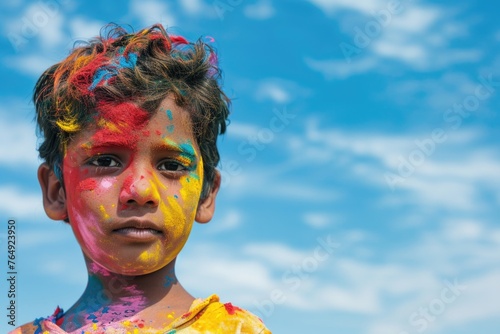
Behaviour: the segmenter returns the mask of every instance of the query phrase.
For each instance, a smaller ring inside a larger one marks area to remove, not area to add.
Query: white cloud
[[[56,6],[47,7],[42,1],[29,5],[19,17],[9,19],[6,23],[7,29],[10,32],[27,39],[36,38],[40,38],[40,45],[45,48],[51,48],[61,43],[64,39],[63,27],[64,19],[62,15],[62,7],[55,2]]]
[[[47,49],[51,49],[51,48],[60,44],[64,41],[65,37],[63,30],[64,19],[63,18],[62,13],[59,13],[50,18],[49,22],[44,26],[40,28],[39,33],[40,33],[41,45]]]
[[[500,158],[493,148],[484,147],[479,150],[475,144],[481,140],[481,132],[472,130],[447,131],[445,139],[439,143],[432,141],[430,133],[398,134],[384,135],[376,133],[357,133],[336,129],[320,129],[317,122],[310,120],[306,122],[305,135],[299,136],[299,141],[292,137],[289,141],[289,148],[294,159],[291,163],[297,168],[320,155],[322,164],[331,163],[338,171],[351,175],[366,184],[372,184],[386,190],[380,198],[379,205],[392,206],[407,203],[417,204],[430,210],[440,208],[463,212],[476,212],[484,209],[487,204],[483,201],[482,192],[494,192],[496,187],[500,187],[500,177],[497,172],[500,168]],[[423,158],[419,164],[411,163],[418,152]],[[422,143],[426,144],[428,153],[422,153]],[[292,153],[301,151],[300,157]],[[399,190],[391,193],[391,189]]]
[[[150,26],[156,23],[160,23],[164,24],[167,28],[173,26],[177,24],[177,20],[173,15],[169,3],[163,1],[153,0],[132,0],[130,3],[130,12],[141,21],[142,25],[146,26]]]
[[[52,60],[48,57],[36,54],[32,54],[30,55],[5,58],[4,62],[7,66],[16,68],[20,72],[37,78],[47,69],[54,64],[60,60]]]
[[[341,0],[308,0],[312,3],[318,7],[327,14],[332,14],[338,11],[343,9],[359,11],[368,14],[372,12],[380,9],[384,7],[385,3],[381,0],[363,0],[359,1]]]
[[[281,86],[276,83],[266,82],[259,85],[256,95],[257,99],[262,100],[268,99],[273,101],[277,103],[283,104],[289,102],[291,98],[290,94]]]
[[[250,137],[254,136],[258,133],[259,129],[256,125],[250,123],[246,123],[235,121],[231,121],[230,126],[229,124],[227,135],[229,138],[240,139],[246,139]]]
[[[278,104],[285,104],[297,99],[306,97],[310,95],[310,90],[306,88],[301,86],[297,82],[282,79],[274,78],[268,78],[270,79],[265,79],[257,83],[255,90],[255,96],[257,100],[261,101],[265,100],[269,100],[274,102]]]
[[[484,230],[483,226],[479,223],[472,220],[458,219],[456,220],[451,220],[446,224],[444,233],[447,237],[460,242],[461,240],[478,239],[484,235]]]
[[[182,0],[178,2],[186,14],[193,17],[204,17],[213,19],[218,17],[215,9],[217,4],[214,2],[208,2],[201,0]]]
[[[9,166],[9,167],[22,166],[32,169],[34,171],[39,164],[38,155],[36,151],[36,147],[37,139],[35,133],[35,125],[27,122],[12,121],[5,116],[9,113],[1,109],[0,114],[0,141],[2,144],[0,147],[0,165]]]
[[[350,58],[338,60],[316,60],[309,58],[305,59],[306,64],[312,69],[323,74],[328,80],[335,79],[343,79],[353,75],[363,73],[371,70],[377,66],[378,60],[374,57],[366,57],[352,60]]]
[[[241,171],[228,179],[224,185],[224,193],[229,196],[233,196],[233,198],[259,196],[257,197],[275,198],[322,203],[331,201],[339,197],[339,193],[332,189],[326,189],[321,186],[311,185],[305,182],[290,182],[285,180],[281,181],[274,177],[272,173],[258,171],[256,167],[251,169],[241,165]]]
[[[0,189],[0,210],[3,214],[14,219],[24,218],[39,219],[39,217],[45,217],[45,213],[42,204],[42,195],[35,193],[28,193],[19,189],[18,187],[10,186],[2,186]]]
[[[344,54],[345,59],[317,60],[306,58],[306,64],[314,70],[322,73],[328,78],[337,78],[341,79],[370,71],[385,71],[385,65],[390,66],[395,62],[419,71],[426,71],[444,68],[457,63],[470,62],[477,62],[482,58],[483,54],[481,50],[472,48],[464,49],[450,47],[451,41],[468,33],[467,21],[457,21],[450,13],[449,8],[444,8],[412,2],[402,4],[400,11],[390,13],[388,4],[380,1],[370,1],[352,2],[345,0],[336,1],[318,0],[310,0],[329,15],[336,14],[338,9],[351,9],[360,14],[364,19],[356,24],[352,22],[344,22],[350,18],[339,17],[342,26],[349,27],[348,33],[351,37],[339,43],[339,48]]]
[[[497,296],[500,291],[497,283],[500,274],[495,265],[500,259],[499,244],[488,241],[489,235],[500,231],[499,229],[477,221],[465,221],[458,219],[456,224],[460,232],[454,231],[450,220],[441,227],[425,233],[412,244],[393,252],[386,261],[401,263],[412,263],[412,267],[407,269],[406,278],[400,273],[387,277],[386,286],[391,287],[398,284],[405,284],[408,288],[399,291],[406,297],[396,302],[385,304],[383,310],[371,324],[369,333],[380,333],[381,328],[391,328],[396,334],[404,330],[412,332],[418,329],[415,321],[409,322],[410,316],[419,314],[423,308],[429,309],[431,304],[442,299],[442,291],[458,284],[459,288],[455,293],[447,292],[447,297],[455,296],[454,300],[444,303],[446,311],[441,314],[435,314],[431,312],[434,320],[425,324],[435,330],[447,330],[451,332],[457,328],[483,320],[494,319],[500,307],[493,296]]]
[[[254,4],[248,5],[244,8],[244,14],[249,18],[261,20],[268,19],[274,16],[275,12],[275,10],[270,0],[260,0],[260,1]]]
[[[232,230],[240,226],[243,220],[243,216],[241,212],[237,210],[231,209],[225,211],[224,215],[221,217],[216,216],[211,222],[212,226],[210,229],[210,233],[218,233],[227,231]]]
[[[454,305],[452,310],[443,315],[444,320],[449,327],[459,328],[465,324],[484,320],[489,318],[493,319],[497,318],[500,313],[500,303],[498,303],[498,297],[500,294],[500,287],[498,283],[500,280],[500,271],[496,270],[492,270],[482,275],[478,276],[466,281],[467,288],[458,302]]]
[[[263,291],[270,290],[274,284],[269,269],[260,262],[250,258],[238,257],[235,250],[228,250],[223,247],[209,244],[205,244],[196,246],[190,253],[184,253],[178,264],[179,280],[190,290],[197,294],[207,296],[212,293],[216,292],[222,295],[228,294],[234,296],[237,303],[251,304],[255,299],[256,293]],[[203,284],[200,286],[200,273],[203,277]]]
[[[100,30],[106,24],[103,22],[89,19],[85,17],[79,16],[71,19],[70,23],[69,23],[72,39],[77,40],[87,40],[94,37],[99,36]]]
[[[442,112],[452,107],[454,103],[462,102],[465,97],[473,94],[479,82],[475,82],[463,73],[455,72],[450,71],[437,78],[433,78],[417,80],[406,80],[390,83],[387,89],[386,95],[393,101],[399,104],[406,106],[410,105],[425,109],[431,108],[436,109],[441,109]],[[484,101],[480,103],[482,107],[488,101]]]
[[[59,227],[55,229],[52,225],[50,228],[46,227],[45,229],[37,229],[23,230],[20,237],[18,239],[19,247],[24,249],[31,248],[36,248],[41,249],[41,247],[46,247],[51,245],[55,243],[61,243],[72,237],[72,233],[68,224],[66,230]],[[62,222],[58,222],[52,221],[48,223],[44,222],[43,225],[50,224],[65,224]],[[43,226],[41,223],[39,227]]]
[[[296,263],[300,263],[301,260],[309,255],[304,251],[300,251],[292,248],[290,246],[279,243],[251,243],[246,245],[242,249],[242,251],[245,255],[258,257],[262,260],[271,264],[277,268],[287,268]]]
[[[331,225],[334,220],[334,218],[331,214],[319,212],[311,212],[304,214],[303,219],[306,224],[311,227],[319,229],[327,227]]]

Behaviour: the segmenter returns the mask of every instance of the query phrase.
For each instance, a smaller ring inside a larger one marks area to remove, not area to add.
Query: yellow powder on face
[[[198,203],[199,195],[201,194],[203,175],[203,163],[201,158],[196,169],[193,173],[196,177],[190,177],[190,175],[180,178],[181,185],[180,194],[185,206],[195,211],[197,207]]]
[[[150,263],[151,262],[157,263],[161,261],[160,254],[161,248],[160,244],[157,244],[155,248],[155,250],[149,251],[151,250],[147,250],[143,252],[139,255],[139,260],[141,261]]]
[[[102,118],[100,118],[97,123],[99,127],[108,129],[113,132],[120,132],[120,130],[116,124],[112,122],[110,122]]]
[[[92,148],[92,146],[91,142],[87,142],[80,145],[82,146],[79,146],[83,149],[84,149],[88,150]]]
[[[153,173],[152,175],[153,179],[154,180],[150,180],[151,185],[153,186],[153,182],[157,189],[158,189],[158,186],[163,189],[167,189],[166,185],[158,179],[157,175]]]
[[[106,209],[105,211],[104,205],[100,205],[99,208],[100,211],[102,215],[102,218],[106,220],[110,218],[109,214],[107,214]]]
[[[183,209],[176,200],[172,197],[167,197],[166,202],[162,200],[162,205],[160,205],[160,209],[164,216],[164,223],[171,236],[175,239],[182,238],[183,235],[189,234],[190,228],[186,229],[186,225],[188,221],[189,217],[185,217]],[[182,247],[182,243],[169,251],[172,253],[178,253]]]

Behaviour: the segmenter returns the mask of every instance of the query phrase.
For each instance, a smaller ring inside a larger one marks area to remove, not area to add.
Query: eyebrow
[[[164,139],[163,143],[153,145],[153,149],[156,150],[164,150],[173,151],[178,153],[182,156],[192,160],[196,160],[197,156],[195,151],[193,147],[188,141],[184,143],[179,144],[173,141],[168,139]]]
[[[128,148],[135,149],[137,145],[135,140],[131,140],[130,138],[115,138],[111,139],[102,140],[98,139],[92,139],[79,146],[86,150],[91,150],[89,151],[100,149],[113,147],[114,148]]]
[[[131,138],[117,136],[113,138],[99,139],[94,138],[79,146],[88,151],[110,148],[114,148],[135,149],[137,145],[136,141]],[[188,159],[194,161],[198,158],[196,152],[190,141],[187,141],[179,144],[169,139],[164,138],[162,142],[151,145],[154,151],[168,151],[175,152]]]

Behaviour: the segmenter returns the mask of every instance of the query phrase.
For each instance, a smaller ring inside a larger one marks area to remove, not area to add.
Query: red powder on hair
[[[236,311],[241,311],[241,309],[239,307],[235,306],[230,303],[225,303],[224,306],[229,315],[233,315]]]
[[[165,49],[170,50],[171,50],[171,45],[170,43],[163,35],[159,34],[151,34],[150,37],[151,40],[161,40],[162,43]]]
[[[105,54],[100,54],[87,64],[81,68],[70,74],[68,81],[83,95],[90,95],[94,93],[88,89],[92,83],[94,76],[95,72],[104,64],[110,60]]]
[[[79,186],[80,190],[85,191],[89,191],[94,190],[97,186],[97,182],[93,179],[87,179],[80,181]]]
[[[189,43],[184,37],[180,36],[170,35],[170,39],[173,43],[184,44],[189,44]]]

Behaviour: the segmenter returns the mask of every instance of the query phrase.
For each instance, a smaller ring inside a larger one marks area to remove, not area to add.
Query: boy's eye
[[[158,166],[158,169],[162,171],[183,171],[188,169],[180,163],[176,161],[172,160],[162,161]]]
[[[111,157],[107,156],[101,156],[93,159],[88,163],[91,164],[91,165],[99,167],[119,167],[120,165],[118,161],[117,163],[117,160]]]

